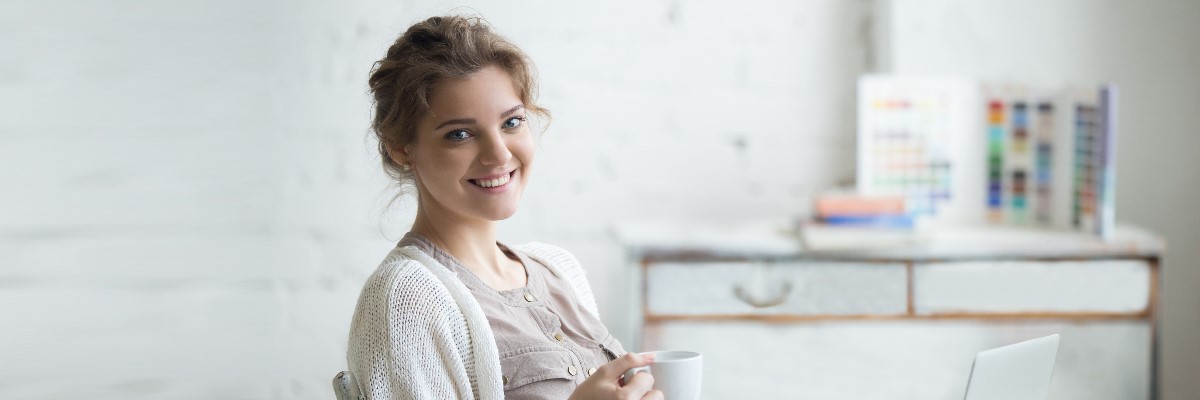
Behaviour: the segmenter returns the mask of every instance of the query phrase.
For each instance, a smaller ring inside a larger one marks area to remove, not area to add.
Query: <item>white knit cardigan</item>
[[[492,332],[478,302],[452,271],[415,246],[394,248],[364,285],[352,320],[347,359],[357,391],[368,399],[504,399],[504,393],[497,346]],[[598,317],[595,300],[582,267],[574,256],[561,248],[541,243],[530,243],[514,247],[547,266],[570,283],[582,305]]]

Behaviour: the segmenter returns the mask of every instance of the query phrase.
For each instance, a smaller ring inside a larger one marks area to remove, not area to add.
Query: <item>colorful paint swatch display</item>
[[[983,85],[987,116],[985,120],[986,154],[986,196],[987,218],[988,222],[1018,225],[1047,225],[1051,223],[1054,191],[1053,187],[1054,149],[1053,144],[1056,133],[1054,106],[1044,93],[1036,96],[1028,94],[1034,91],[1021,85]]]
[[[1009,82],[983,82],[957,79],[866,76],[859,79],[858,124],[858,189],[860,193],[903,195],[909,214],[954,223],[990,222],[997,224],[1057,227],[1105,235],[1113,224],[1114,153],[1116,91],[1112,85],[1096,88],[1048,88]]]
[[[1019,85],[994,85],[983,85],[987,116],[984,130],[987,141],[987,198],[988,220],[995,223],[1056,227],[1083,231],[1105,236],[1112,225],[1113,202],[1110,183],[1113,178],[1114,124],[1110,123],[1115,117],[1115,89],[1111,84],[1097,89],[1079,87],[1056,90],[1040,90],[1038,96],[1028,95],[1035,90]],[[1058,120],[1070,121],[1068,125],[1058,126]],[[1057,115],[1058,110],[1066,110],[1066,117]]]
[[[1097,105],[1077,104],[1074,128],[1075,149],[1074,168],[1075,179],[1072,195],[1072,225],[1081,229],[1102,236],[1107,236],[1113,224],[1115,206],[1113,193],[1115,180],[1115,130],[1116,88],[1109,85],[1101,88]]]
[[[1009,213],[1010,223],[1021,225],[1026,224],[1028,219],[1028,183],[1031,166],[1027,161],[1030,157],[1029,151],[1030,119],[1028,106],[1025,102],[1017,101],[1012,104],[1012,121],[1011,138],[1009,148],[1010,157],[1008,194],[1010,194],[1009,205]]]
[[[1043,225],[1052,224],[1053,194],[1053,170],[1055,166],[1053,162],[1054,148],[1054,131],[1055,127],[1054,106],[1050,101],[1041,101],[1037,107],[1037,124],[1035,141],[1036,145],[1035,162],[1034,166],[1036,173],[1034,178],[1035,190],[1035,203],[1034,210],[1036,222]]]
[[[903,198],[907,213],[917,218],[937,216],[955,198],[954,181],[956,157],[961,153],[953,147],[969,125],[963,125],[961,116],[969,99],[961,96],[970,93],[971,85],[965,81],[945,79],[926,80],[898,79],[868,76],[861,79],[859,85],[858,188],[861,193],[875,195],[897,195]]]
[[[1004,103],[997,100],[993,100],[988,103],[987,120],[987,198],[988,221],[996,222],[1001,221],[1003,214],[1003,163],[1005,150],[1004,145],[1004,127],[1006,123]]]

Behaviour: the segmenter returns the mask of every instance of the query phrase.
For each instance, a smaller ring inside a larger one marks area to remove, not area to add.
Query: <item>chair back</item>
[[[340,371],[333,379],[332,384],[337,400],[365,400],[365,396],[359,393],[358,387],[350,371]]]

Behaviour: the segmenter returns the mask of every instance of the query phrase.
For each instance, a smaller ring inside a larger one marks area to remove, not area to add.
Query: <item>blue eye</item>
[[[522,122],[525,121],[525,117],[514,117],[505,121],[503,128],[508,129],[515,128],[521,125]]]
[[[450,132],[445,135],[446,139],[453,141],[460,141],[468,139],[472,135],[468,131],[460,129],[461,130],[455,130]]]

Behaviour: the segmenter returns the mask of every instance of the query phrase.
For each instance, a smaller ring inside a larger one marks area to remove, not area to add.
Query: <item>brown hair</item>
[[[492,30],[482,18],[452,15],[432,17],[413,25],[390,46],[385,57],[374,64],[369,79],[369,85],[374,99],[374,112],[372,129],[379,141],[379,150],[384,171],[403,187],[414,182],[413,172],[402,170],[388,155],[388,146],[401,147],[415,141],[417,126],[429,110],[429,97],[434,87],[443,79],[466,77],[488,66],[499,66],[510,75],[526,110],[548,121],[550,112],[536,104],[537,87],[532,62],[517,46]]]

